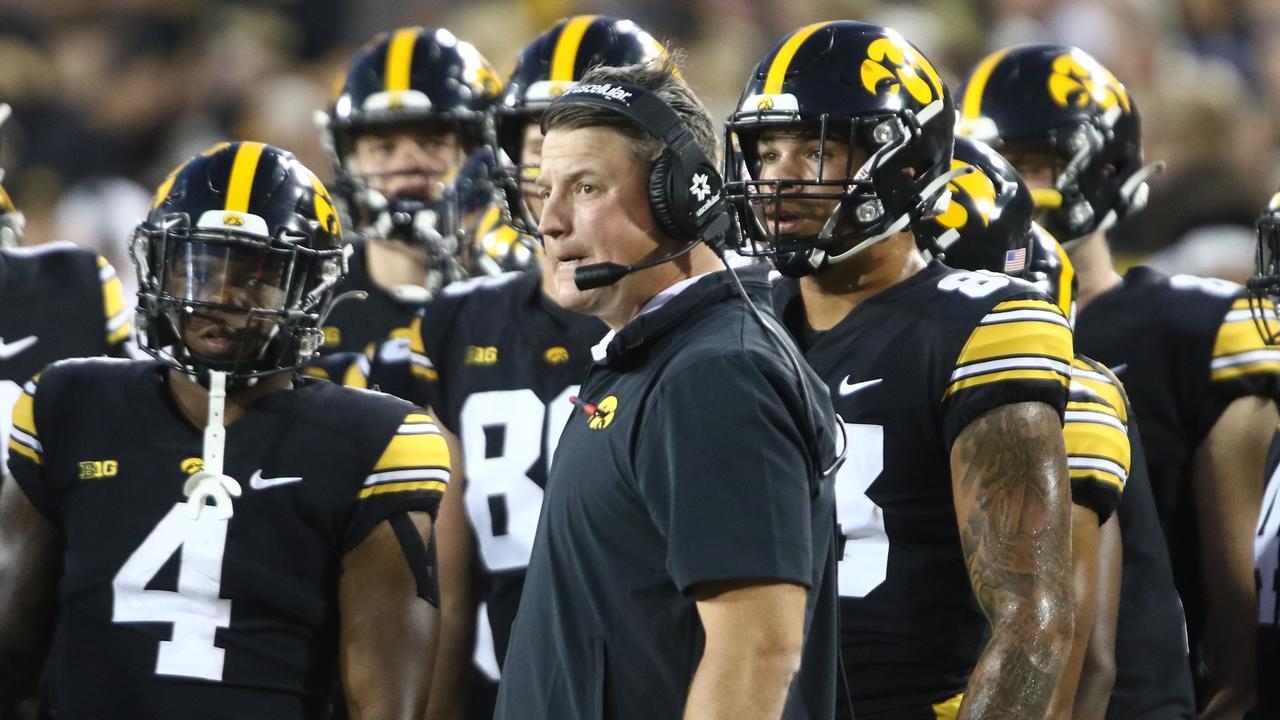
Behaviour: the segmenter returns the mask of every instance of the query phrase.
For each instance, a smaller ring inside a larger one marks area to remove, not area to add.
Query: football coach
[[[502,675],[496,718],[507,720],[732,718],[736,720],[832,718],[834,711],[837,644],[833,481],[842,442],[828,394],[771,316],[768,280],[760,270],[744,271],[740,283],[711,248],[728,227],[715,160],[718,144],[710,115],[677,73],[672,60],[593,70],[551,104],[542,119],[545,136],[538,187],[545,202],[538,227],[557,274],[556,299],[568,309],[599,317],[612,329],[597,346],[553,458],[528,575]]]

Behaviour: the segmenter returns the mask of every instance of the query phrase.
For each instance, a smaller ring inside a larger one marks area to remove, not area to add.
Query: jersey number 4
[[[216,630],[230,626],[231,601],[219,597],[228,523],[206,512],[197,519],[191,517],[190,508],[184,503],[178,503],[170,510],[126,561],[113,580],[113,623],[172,623],[172,639],[159,642],[156,665],[156,674],[222,681],[225,650],[214,645]],[[181,553],[176,591],[146,589],[148,585],[174,553]]]

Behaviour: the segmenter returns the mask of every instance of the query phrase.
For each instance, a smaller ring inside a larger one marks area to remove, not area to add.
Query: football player
[[[1193,662],[1200,680],[1199,701],[1205,717],[1238,717],[1252,705],[1254,693],[1253,647],[1256,594],[1251,571],[1252,528],[1260,502],[1266,450],[1278,418],[1274,398],[1280,395],[1280,352],[1266,350],[1253,325],[1243,288],[1225,281],[1182,275],[1170,277],[1140,266],[1121,277],[1112,266],[1106,232],[1120,219],[1142,208],[1147,196],[1145,181],[1159,166],[1143,164],[1139,113],[1134,100],[1111,73],[1078,48],[1031,44],[1000,51],[979,62],[967,80],[960,114],[961,133],[992,142],[1016,166],[1036,198],[1039,221],[1063,244],[1077,270],[1079,285],[1076,335],[1078,350],[1109,366],[1124,382],[1142,425],[1151,482],[1185,612]],[[1113,701],[1110,717],[1145,717]],[[1118,662],[1149,663],[1153,651],[1144,648],[1142,656]],[[1168,683],[1178,676],[1152,676],[1152,682]]]
[[[221,143],[177,168],[162,184],[130,247],[140,276],[139,340],[153,360],[74,360],[55,363],[25,385],[14,409],[10,464],[13,477],[0,501],[0,652],[0,716],[41,682],[41,717],[321,718],[339,678],[354,717],[419,717],[427,705],[438,619],[428,545],[434,513],[449,476],[446,445],[431,419],[405,401],[294,376],[321,342],[319,323],[344,268],[338,216],[322,183],[289,153],[259,142]]]
[[[492,140],[488,113],[502,87],[498,76],[473,45],[457,39],[448,30],[408,27],[378,35],[355,55],[323,120],[322,139],[331,151],[336,179],[335,189],[357,231],[348,275],[336,290],[339,295],[353,290],[368,293],[363,302],[339,302],[324,323],[325,342],[321,352],[361,351],[409,325],[422,303],[441,287],[466,275],[460,255],[461,205],[452,182],[468,155]]]
[[[1258,697],[1254,718],[1280,717],[1280,686],[1274,681],[1280,672],[1280,605],[1277,601],[1280,590],[1280,433],[1276,433],[1268,453],[1265,492],[1254,541],[1255,574],[1258,590],[1257,666],[1256,671]],[[1280,345],[1280,315],[1276,311],[1276,302],[1280,297],[1280,193],[1275,193],[1257,224],[1258,242],[1256,274],[1249,282],[1255,321],[1266,344],[1271,347]]]
[[[0,309],[0,409],[0,479],[5,473],[11,409],[22,393],[21,385],[44,366],[57,359],[103,355],[123,356],[132,328],[121,282],[114,268],[102,257],[67,243],[54,243],[32,248],[20,248],[25,224],[23,214],[17,210],[4,187],[0,184]],[[9,105],[0,104],[0,126],[9,113]]]
[[[466,710],[468,718],[492,717],[496,685],[523,586],[540,512],[547,472],[560,432],[573,411],[572,399],[590,358],[590,349],[609,329],[597,319],[563,310],[555,300],[555,273],[544,256],[530,254],[516,234],[530,227],[492,210],[476,239],[494,243],[480,250],[506,267],[529,269],[453,284],[427,303],[404,343],[386,343],[376,355],[368,382],[433,410],[440,423],[458,436],[466,469],[455,468],[466,496],[450,491],[441,507],[440,525],[443,616],[440,661],[432,708],[455,718],[464,699],[457,691],[469,684],[462,678],[446,683],[454,669],[465,668],[473,647],[477,601],[484,602],[475,661],[491,677],[479,678]],[[498,125],[504,148],[528,179],[538,166],[541,135],[538,122],[545,107],[593,66],[645,63],[662,55],[660,43],[632,21],[588,14],[560,21],[525,47],[504,92]],[[516,217],[537,216],[537,204],[511,208]],[[400,359],[410,360],[411,376],[407,385],[395,366]],[[480,598],[470,592],[475,575],[479,580]],[[458,550],[474,543],[473,553]]]
[[[1073,498],[1073,565],[1076,569],[1076,623],[1071,664],[1063,681],[1071,681],[1078,663],[1083,663],[1073,704],[1069,687],[1060,683],[1052,717],[1102,718],[1113,692],[1167,718],[1191,716],[1190,675],[1182,654],[1182,615],[1146,472],[1136,421],[1130,414],[1124,387],[1101,365],[1077,353],[1066,416],[1065,435]],[[1007,272],[1032,282],[1056,303],[1067,317],[1074,317],[1075,269],[1057,241],[1031,221],[1033,203],[1030,192],[1007,161],[979,141],[957,137],[954,162],[970,164],[982,170],[952,182],[952,204],[945,213],[917,228],[917,236],[938,251],[945,244],[945,263],[959,269]],[[1152,668],[1169,675],[1166,684],[1181,676],[1181,694],[1166,698],[1146,690],[1145,673]],[[1090,554],[1082,550],[1097,543],[1097,573],[1091,573]],[[1137,668],[1126,664],[1144,654],[1149,659]],[[1097,599],[1092,628],[1087,620]],[[1118,436],[1118,427],[1127,428],[1127,439]]]
[[[947,206],[946,185],[960,173],[952,170],[953,106],[948,90],[924,55],[892,29],[856,22],[827,22],[806,26],[783,39],[756,67],[729,124],[727,173],[740,175],[726,190],[744,231],[741,253],[767,255],[785,278],[775,287],[775,306],[815,370],[826,380],[850,441],[850,458],[837,477],[838,518],[844,541],[840,570],[842,655],[851,702],[839,701],[840,717],[914,719],[1045,716],[1071,645],[1070,495],[1062,429],[1073,355],[1070,325],[1057,306],[1025,282],[997,274],[958,271],[922,260],[912,227]]]

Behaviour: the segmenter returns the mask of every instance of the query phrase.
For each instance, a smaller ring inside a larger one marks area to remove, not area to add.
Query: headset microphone
[[[589,290],[611,285],[619,281],[628,274],[672,261],[689,253],[700,244],[701,240],[690,242],[684,247],[675,253],[655,259],[630,265],[625,265],[609,262],[592,264],[576,268],[574,274],[574,282],[579,290]]]

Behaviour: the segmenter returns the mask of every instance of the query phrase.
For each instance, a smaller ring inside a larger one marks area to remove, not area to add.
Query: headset
[[[758,323],[764,328],[787,358],[801,385],[801,392],[810,427],[817,429],[812,396],[804,366],[780,331],[765,319],[747,294],[732,265],[725,260],[724,246],[732,224],[732,214],[722,194],[723,179],[676,111],[650,91],[625,83],[606,82],[602,83],[578,83],[553,101],[547,109],[566,104],[591,105],[609,110],[626,118],[648,134],[664,143],[664,149],[651,170],[648,183],[649,205],[659,228],[671,238],[694,238],[676,252],[656,259],[630,265],[599,263],[576,268],[574,280],[580,291],[612,285],[630,273],[672,261],[687,254],[704,242],[713,249],[733,278],[737,291]],[[811,494],[816,494],[821,480],[834,475],[847,459],[849,444],[845,435],[841,448],[829,465],[815,457],[815,464],[820,470],[819,478],[811,482]],[[549,113],[544,113],[540,129],[546,134],[545,119]],[[844,436],[844,424],[842,420],[836,424]]]

